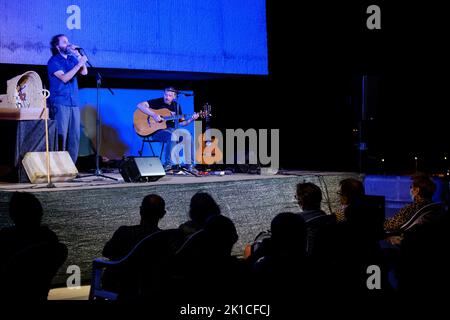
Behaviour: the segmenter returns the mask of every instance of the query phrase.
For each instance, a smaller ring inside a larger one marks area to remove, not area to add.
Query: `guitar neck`
[[[185,115],[165,116],[162,117],[165,121],[176,120],[184,118],[188,118],[192,116],[194,114],[183,114]]]

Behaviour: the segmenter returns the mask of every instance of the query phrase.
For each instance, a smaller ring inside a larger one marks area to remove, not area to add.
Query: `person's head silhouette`
[[[215,200],[208,193],[202,192],[198,192],[191,198],[189,214],[190,219],[202,227],[208,218],[215,215],[219,215],[221,212],[219,207]]]
[[[42,219],[43,213],[43,209],[41,204],[39,200],[33,194],[24,192],[14,192],[10,200],[9,205],[9,213],[12,220],[17,227],[39,227]]]
[[[306,238],[307,230],[305,222],[302,216],[291,212],[283,212],[274,217],[271,223],[271,236],[275,250],[282,254],[305,254],[306,246]]]
[[[209,240],[211,245],[214,245],[214,253],[218,255],[223,255],[227,256],[231,254],[232,249],[233,245],[237,242],[238,238],[237,231],[234,224],[231,219],[222,215],[213,215],[206,221],[205,225],[204,230]]]
[[[163,218],[166,212],[165,207],[165,202],[163,198],[158,195],[154,194],[149,195],[145,196],[142,202],[140,209],[141,220],[141,224],[150,225],[157,225],[160,219]]]
[[[316,185],[312,183],[307,182],[305,183],[301,183],[297,184],[296,197],[299,205],[304,211],[309,210],[320,210],[322,198],[322,193],[320,188]]]

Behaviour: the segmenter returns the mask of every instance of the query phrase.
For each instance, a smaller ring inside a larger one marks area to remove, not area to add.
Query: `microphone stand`
[[[45,125],[45,136],[46,152],[46,156],[47,176],[47,183],[46,187],[49,188],[54,188],[56,187],[51,180],[50,165],[50,160],[49,143],[49,139],[48,120],[49,116],[47,107],[46,106],[46,99],[50,96],[50,92],[45,89],[41,92],[43,92],[44,100],[44,111],[48,112],[43,114],[46,116],[44,117]]]
[[[80,177],[82,178],[94,176],[98,178],[97,180],[103,180],[99,178],[105,178],[117,181],[119,180],[116,178],[104,175],[100,167],[99,163],[99,159],[100,155],[99,156],[100,144],[100,124],[101,126],[100,119],[100,110],[99,97],[100,89],[102,81],[102,77],[98,69],[93,66],[88,60],[87,63],[91,69],[95,72],[96,76],[96,108],[97,112],[96,117],[96,145],[95,152],[96,164],[96,168],[94,174],[84,175],[86,176]],[[113,96],[115,94],[110,87],[106,87]],[[82,50],[79,50],[80,54],[83,55]]]

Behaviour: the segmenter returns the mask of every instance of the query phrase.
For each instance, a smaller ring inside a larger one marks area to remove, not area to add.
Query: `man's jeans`
[[[173,165],[180,164],[179,155],[172,161],[171,156],[171,152],[173,148],[177,143],[171,140],[172,134],[175,130],[174,128],[169,128],[158,131],[152,135],[153,139],[165,142],[164,153],[162,161],[164,165]],[[191,142],[190,146],[191,154],[191,160],[190,164],[194,165],[194,137],[191,137]],[[185,156],[185,161],[188,161]]]
[[[73,162],[76,163],[78,155],[80,139],[80,112],[79,107],[75,107],[57,104],[50,106],[50,118],[57,120],[59,151],[68,151]]]

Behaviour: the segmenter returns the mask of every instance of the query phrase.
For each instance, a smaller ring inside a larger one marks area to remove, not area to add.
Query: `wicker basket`
[[[49,91],[44,89],[43,88],[40,76],[35,71],[28,71],[23,74],[15,77],[7,81],[7,93],[4,95],[0,95],[0,119],[7,120],[35,120],[48,118],[48,110],[46,107],[46,100],[49,96]]]

